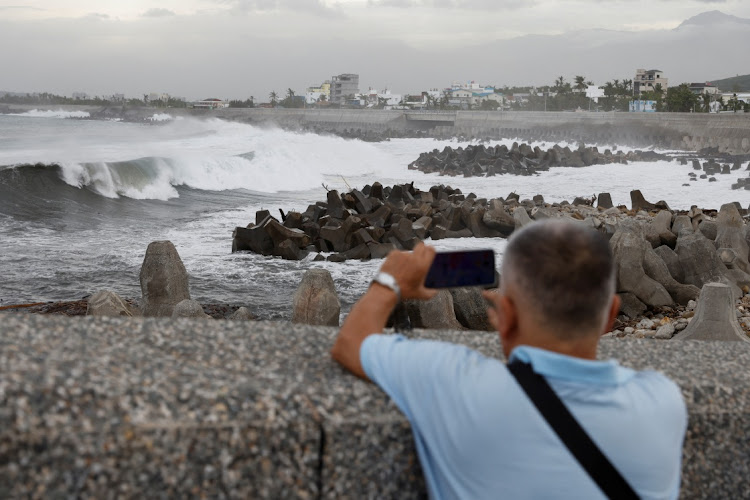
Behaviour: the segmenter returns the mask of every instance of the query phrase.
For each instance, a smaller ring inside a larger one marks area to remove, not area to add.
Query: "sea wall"
[[[137,497],[280,498],[418,498],[425,490],[408,423],[380,389],[346,373],[328,357],[337,329],[284,323],[123,318],[77,318],[0,313],[0,497]],[[689,408],[689,425],[683,459],[682,498],[738,498],[750,490],[750,372],[750,348],[741,343],[602,339],[599,357],[615,357],[631,368],[659,368],[678,383]],[[491,356],[501,357],[497,336],[487,332],[416,331],[415,336],[460,342]]]
[[[728,154],[750,154],[750,113],[709,114],[705,113],[543,112],[496,111],[492,112],[472,111],[432,111],[284,109],[234,108],[215,110],[188,109],[132,108],[121,106],[98,107],[94,106],[48,106],[53,109],[88,111],[93,118],[117,118],[133,121],[142,121],[158,113],[166,113],[175,116],[215,117],[262,126],[278,126],[286,129],[341,134],[356,137],[366,137],[370,134],[377,138],[406,135],[421,135],[434,137],[519,138],[524,140],[581,141],[591,144],[609,145],[613,144],[640,147],[656,146],[681,150],[694,151],[709,147]],[[0,113],[23,112],[40,106],[0,104]]]

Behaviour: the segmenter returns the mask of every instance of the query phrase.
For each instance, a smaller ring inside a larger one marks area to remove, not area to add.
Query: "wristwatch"
[[[390,289],[397,295],[397,299],[401,301],[401,291],[399,286],[394,276],[388,273],[380,271],[371,282],[377,283]]]

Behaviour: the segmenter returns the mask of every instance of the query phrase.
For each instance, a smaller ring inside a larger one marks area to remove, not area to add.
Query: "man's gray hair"
[[[616,286],[614,259],[607,240],[594,230],[576,223],[557,220],[548,220],[534,223],[514,233],[504,254],[502,266],[502,283],[515,287],[532,307],[543,325],[563,337],[571,339],[603,326]]]

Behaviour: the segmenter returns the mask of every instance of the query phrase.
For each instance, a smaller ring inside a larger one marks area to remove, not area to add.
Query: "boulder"
[[[256,225],[248,228],[236,227],[233,233],[232,252],[243,251],[250,251],[264,255],[272,255],[274,248],[273,241],[265,230],[263,226]]]
[[[135,310],[128,305],[119,295],[111,291],[105,290],[94,293],[88,300],[86,316],[118,316],[133,317],[137,315]]]
[[[515,229],[516,225],[516,220],[503,208],[497,207],[490,210],[486,210],[481,217],[483,224],[489,228],[499,232],[503,235],[506,236],[510,235]],[[521,209],[525,211],[522,207],[516,207]]]
[[[656,208],[655,204],[646,201],[643,195],[640,190],[632,190],[630,193],[632,210],[635,211],[645,210],[646,211],[654,210]]]
[[[734,250],[737,256],[734,267],[746,273],[750,272],[750,262],[748,262],[748,256],[750,252],[750,248],[745,238],[745,229],[743,219],[734,203],[729,203],[721,206],[720,211],[716,220],[717,234],[714,243],[716,248],[730,248]]]
[[[646,249],[651,246],[636,232],[621,225],[610,240],[610,246],[613,252],[617,269],[618,292],[628,292],[632,293],[645,304],[652,307],[667,306],[673,303],[671,296],[661,284],[647,275],[643,266]]]
[[[405,301],[410,321],[412,327],[416,328],[462,330],[463,328],[456,318],[452,295],[448,290],[440,290],[436,296],[427,301],[411,300]]]
[[[647,248],[644,255],[643,266],[647,275],[661,284],[667,291],[675,302],[681,305],[686,305],[691,300],[697,299],[700,292],[699,288],[693,285],[680,283],[672,277],[666,264],[653,249]]]
[[[700,216],[693,219],[693,228],[699,230],[708,240],[715,241],[718,235],[718,228],[716,222],[710,220],[706,220],[702,214]],[[695,221],[699,221],[697,225]]]
[[[721,341],[735,341],[750,342],[747,336],[737,321],[735,304],[732,291],[727,285],[719,283],[708,283],[702,288],[694,317],[687,328],[674,337],[674,340],[698,340]]]
[[[686,230],[690,232],[694,231],[690,217],[686,215],[679,215],[674,218],[671,229],[674,235],[680,236],[681,231]]]
[[[154,241],[148,246],[140,272],[140,281],[142,296],[143,315],[149,317],[171,317],[175,305],[186,299],[190,299],[188,276],[187,272],[173,244],[169,241]]]
[[[717,282],[730,286],[735,297],[741,297],[742,293],[738,286],[729,278],[727,269],[719,257],[713,244],[700,231],[691,234],[683,233],[679,237],[675,251],[679,259],[680,264],[684,272],[684,282],[701,288],[708,283]]]
[[[209,319],[213,319],[209,315],[205,313],[200,303],[194,300],[186,299],[179,302],[174,308],[171,317],[174,318],[186,318]]]
[[[277,249],[282,242],[289,240],[299,249],[304,248],[311,244],[311,238],[305,232],[300,229],[292,228],[287,228],[275,220],[269,220],[264,227],[266,231],[271,238],[274,244]]]
[[[293,308],[291,322],[312,325],[339,326],[340,304],[331,275],[327,270],[319,269],[311,269],[306,271],[298,288],[294,294],[292,308]]]
[[[608,209],[614,207],[611,197],[610,193],[599,193],[597,200],[597,208]]]
[[[635,319],[639,317],[647,310],[647,306],[636,297],[633,293],[627,292],[622,292],[618,294],[621,299],[620,311],[631,319]]]
[[[327,192],[327,214],[334,218],[342,219],[344,215],[344,210],[345,208],[342,200],[337,190],[332,190]]]
[[[672,219],[672,213],[663,209],[652,219],[645,232],[646,239],[651,243],[653,248],[664,245],[674,248],[676,244],[677,236],[671,231]]]
[[[274,253],[278,256],[282,257],[282,259],[296,261],[300,260],[306,256],[306,252],[299,249],[296,243],[289,239],[287,239],[278,244]]]
[[[533,223],[527,212],[525,208],[518,206],[513,211],[513,218],[515,222],[515,229],[519,229],[527,225]]]
[[[258,318],[250,312],[246,307],[240,307],[227,319],[238,321],[252,321]]]
[[[487,303],[483,296],[480,288],[474,287],[463,287],[449,290],[453,300],[454,312],[456,318],[460,324],[470,330],[487,331],[494,331],[493,327],[490,325],[487,313]]]
[[[679,261],[679,258],[672,248],[665,245],[662,245],[653,250],[665,263],[671,276],[678,282],[683,283],[684,281],[684,272]]]

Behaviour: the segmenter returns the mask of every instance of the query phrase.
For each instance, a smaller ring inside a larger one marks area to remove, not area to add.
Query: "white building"
[[[598,103],[598,99],[605,96],[604,89],[599,87],[593,86],[593,85],[587,87],[585,91],[586,93],[586,97],[593,100],[593,101]]]
[[[220,109],[229,107],[229,103],[217,98],[209,98],[191,103],[193,108],[202,109]]]

